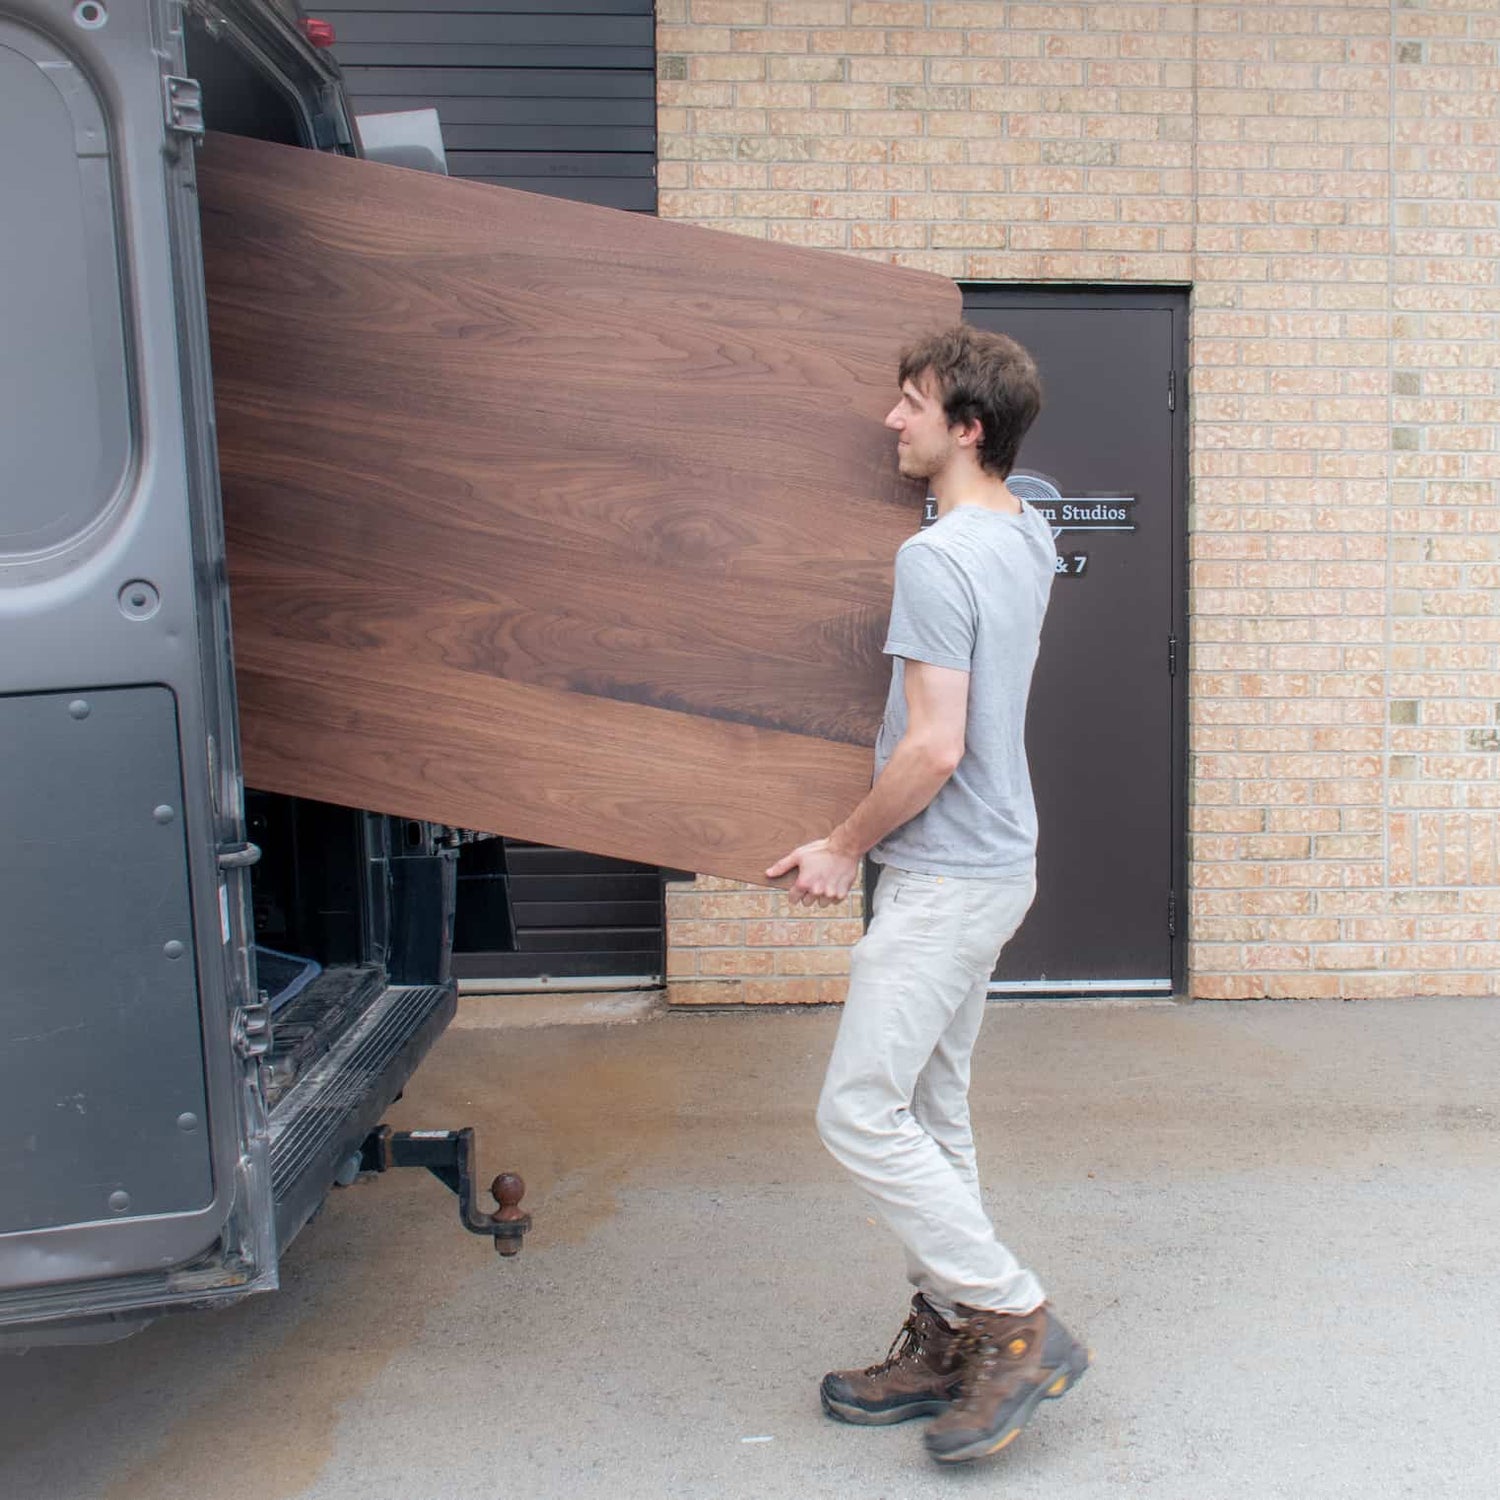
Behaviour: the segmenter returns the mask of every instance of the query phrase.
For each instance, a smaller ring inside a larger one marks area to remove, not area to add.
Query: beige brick
[[[708,190],[759,187],[764,187],[768,180],[768,169],[761,164],[734,162],[697,162],[691,166],[691,179],[694,188]]]
[[[710,981],[694,980],[680,980],[666,984],[666,1002],[672,1006],[734,1006],[742,1003],[740,984],[736,981],[714,980]]]
[[[950,28],[980,28],[994,25],[996,20],[992,0],[937,0],[931,7],[929,24],[935,27]]]
[[[883,85],[869,84],[826,83],[812,85],[812,107],[818,110],[881,110],[896,104],[890,95],[894,92]]]
[[[886,248],[919,248],[926,246],[929,230],[921,223],[896,224],[870,224],[856,223],[850,227],[850,245],[857,249]]]
[[[773,56],[765,60],[766,75],[770,80],[806,83],[843,83],[848,77],[858,81],[870,81],[854,76],[848,59],[832,56]],[[758,64],[758,60],[736,57],[737,62]]]
[[[688,59],[688,77],[695,82],[751,82],[763,79],[766,74],[766,64],[764,58],[714,53],[708,53]],[[734,101],[733,94],[724,95],[726,104]],[[674,102],[690,102],[674,94]],[[658,120],[659,128],[665,128]]]
[[[770,914],[775,897],[768,891],[747,889],[723,894],[705,894],[698,896],[693,915],[703,919],[731,919],[764,918]]]
[[[767,0],[690,0],[689,14],[692,22],[707,25],[764,25],[768,19]]]
[[[848,23],[853,26],[906,27],[922,27],[926,21],[926,7],[922,0],[852,0]]]
[[[848,227],[840,222],[810,222],[798,219],[764,222],[765,237],[772,242],[826,248],[843,248],[848,245],[849,237]]]
[[[925,62],[921,56],[887,57],[862,57],[848,58],[847,65],[848,82],[859,84],[894,84],[917,85],[923,83],[927,76]]]
[[[1217,974],[1195,971],[1190,983],[1190,994],[1195,998],[1233,1000],[1260,999],[1266,996],[1266,982],[1264,976],[1243,974]]]
[[[777,53],[791,53],[804,52],[809,49],[811,33],[805,30],[792,28],[766,28],[762,29],[737,29],[731,32],[731,50],[744,52]]]
[[[767,955],[774,958],[776,973],[788,975],[846,976],[849,971],[849,950],[844,947],[831,948],[781,949]]]
[[[696,948],[715,947],[741,947],[747,940],[747,928],[743,922],[726,920],[712,921],[697,921],[685,920],[673,924],[670,935],[671,942],[677,945]]]
[[[696,950],[697,972],[704,977],[747,977],[768,975],[776,972],[775,956],[772,952],[739,948],[712,948]]]
[[[772,109],[787,110],[806,110],[813,107],[815,89],[807,84],[744,82],[735,87],[735,102],[741,112]],[[764,123],[761,117],[756,116],[757,125]]]
[[[741,981],[738,986],[738,1002],[746,1004],[817,1004],[827,993],[818,979],[807,977],[777,977],[765,979],[752,979]]]
[[[963,52],[967,37],[955,32],[914,29],[894,30],[884,33],[888,51],[896,55],[923,56],[946,53],[951,55]],[[982,44],[985,38],[983,33],[974,39]]]
[[[744,931],[743,941],[749,945],[764,946],[805,947],[817,942],[817,919],[802,919],[786,919],[748,923]]]
[[[841,111],[778,110],[768,112],[766,119],[767,129],[772,136],[837,135],[844,131],[844,117]]]
[[[850,171],[846,165],[835,163],[800,163],[769,167],[768,180],[771,188],[781,190],[835,191],[848,187],[850,180]]]
[[[770,0],[768,22],[777,27],[817,27],[842,25],[848,20],[849,0]]]
[[[815,54],[862,55],[882,55],[886,53],[885,32],[870,28],[834,27],[811,30],[808,50]]]

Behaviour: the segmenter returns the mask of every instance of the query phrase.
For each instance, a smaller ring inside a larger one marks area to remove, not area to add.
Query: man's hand
[[[800,846],[767,869],[766,878],[775,880],[797,867],[799,876],[787,890],[791,904],[812,904],[829,905],[842,900],[847,896],[859,872],[859,858],[834,847],[827,837]]]

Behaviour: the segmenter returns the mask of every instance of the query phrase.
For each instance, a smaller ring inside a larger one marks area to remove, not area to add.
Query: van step
[[[340,1166],[359,1152],[361,1144],[399,1094],[413,1070],[450,1019],[456,1005],[456,985],[390,986],[324,1056],[298,1079],[272,1110],[270,1121],[270,1155],[279,1245],[285,1246],[323,1200]]]
[[[361,1022],[363,1015],[385,995],[386,972],[376,964],[335,966],[324,970],[281,1009],[273,1012],[274,1021],[266,1075],[267,1103],[274,1113],[282,1099],[296,1087],[301,1076],[314,1071],[319,1061]]]

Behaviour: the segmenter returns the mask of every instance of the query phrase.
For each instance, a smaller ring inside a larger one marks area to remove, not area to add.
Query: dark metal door
[[[1031,350],[1042,372],[1046,405],[1020,453],[1014,485],[1052,517],[1060,561],[1032,690],[1027,740],[1039,820],[1039,894],[1030,916],[1000,961],[992,994],[1169,993],[1177,980],[1182,807],[1183,539],[1185,293],[1147,291],[1030,291],[995,288],[966,291],[966,317],[975,326],[1007,332]]]

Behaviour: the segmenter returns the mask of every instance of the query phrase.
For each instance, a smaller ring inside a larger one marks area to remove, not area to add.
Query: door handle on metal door
[[[236,869],[252,867],[260,861],[262,850],[253,842],[246,841],[229,845],[221,846],[217,853],[217,863],[220,869]]]

